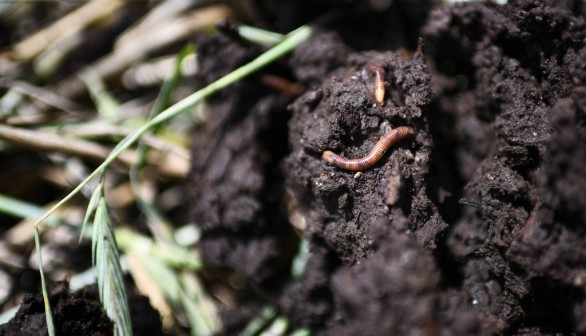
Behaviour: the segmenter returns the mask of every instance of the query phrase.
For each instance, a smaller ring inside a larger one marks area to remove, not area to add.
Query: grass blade
[[[82,241],[81,240],[84,236],[84,232],[86,228],[90,218],[96,209],[98,205],[98,203],[102,196],[102,188],[98,186],[94,192],[91,197],[86,211],[82,225],[79,241],[80,242]]]
[[[46,210],[39,206],[29,203],[1,194],[0,195],[0,213],[2,213],[13,216],[25,219],[32,219],[37,218],[43,215]],[[67,225],[62,219],[53,216],[48,218],[46,222],[49,226]]]
[[[303,26],[289,34],[275,47],[262,54],[251,62],[237,69],[166,109],[126,137],[115,147],[107,158],[83,181],[66,196],[40,217],[34,224],[36,245],[43,290],[49,332],[51,336],[55,334],[42,265],[38,227],[46,219],[57,209],[68,201],[80,191],[92,180],[104,172],[107,167],[123,152],[142,137],[145,133],[166,121],[188,110],[209,96],[255,72],[291,51],[307,39],[311,33],[311,27]],[[100,184],[100,197],[95,196],[98,200],[90,201],[89,211],[97,202],[92,238],[92,258],[96,266],[100,298],[106,312],[115,324],[115,331],[117,335],[132,335],[131,324],[119,256],[112,225],[103,195],[103,180]]]
[[[282,41],[284,37],[284,35],[254,27],[246,25],[238,25],[238,31],[239,35],[246,40],[268,47],[272,47]]]
[[[195,54],[195,47],[191,44],[186,45],[176,57],[175,65],[173,71],[169,76],[164,82],[152,108],[150,112],[149,119],[151,119],[169,106],[170,102],[170,98],[176,87],[181,77],[182,65],[183,61],[189,56]]]
[[[173,244],[172,231],[167,221],[161,213],[149,202],[143,198],[142,185],[139,178],[139,173],[145,163],[149,147],[142,141],[138,143],[137,153],[138,157],[135,164],[131,166],[130,173],[130,182],[139,208],[144,215],[147,226],[153,235],[158,240]],[[181,65],[185,58],[194,53],[194,47],[190,44],[185,47],[179,54],[176,59],[174,69],[164,83],[149,114],[149,121],[168,107],[171,95],[176,87],[181,77]],[[148,132],[155,133],[158,127],[155,127]]]
[[[37,226],[34,230],[35,236],[35,243],[36,253],[39,265],[39,270],[41,278],[41,282],[42,292],[44,303],[47,327],[49,336],[55,336],[55,330],[49,298],[42,264],[42,259],[40,245],[40,234]]]
[[[178,269],[182,269],[192,271],[200,271],[202,266],[199,255],[195,251],[191,251],[181,246],[168,244],[163,242],[159,242],[141,234],[126,228],[118,228],[115,232],[117,244],[122,251],[131,251],[136,254],[143,256],[151,260],[156,260],[169,267]]]
[[[251,62],[237,69],[166,109],[154,118],[129,135],[119,143],[104,162],[98,167],[83,181],[73,190],[59,202],[50,209],[40,218],[34,224],[36,227],[55,211],[55,210],[68,201],[74,196],[88,183],[104,171],[120,154],[134,143],[146,132],[156,126],[188,110],[200,102],[207,97],[228,86],[240,80],[266,66],[291,51],[307,39],[311,34],[311,28],[307,26],[303,26],[286,35],[282,42],[273,48],[262,54]]]
[[[180,298],[191,326],[191,335],[196,336],[208,336],[216,334],[220,328],[221,322],[218,311],[211,298],[207,295],[201,282],[195,274],[184,272],[180,277],[181,290],[180,293]]]
[[[242,336],[254,336],[259,334],[269,323],[275,319],[277,315],[277,310],[272,306],[268,305],[263,307],[257,316],[251,320],[245,328],[239,335]]]
[[[119,113],[120,111],[120,105],[113,95],[107,91],[105,85],[97,74],[88,71],[82,79],[84,82],[96,107],[99,114],[107,120],[115,120],[120,119]]]
[[[108,211],[105,199],[101,198],[98,203],[94,223],[94,234],[92,238],[92,245],[93,257],[97,272],[97,278],[100,300],[108,316],[115,324],[115,335],[124,336],[132,335],[132,331],[129,310],[123,278],[123,272],[120,262],[120,258],[116,243],[112,223]]]

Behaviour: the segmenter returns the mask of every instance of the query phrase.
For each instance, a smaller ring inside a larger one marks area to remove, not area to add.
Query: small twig
[[[25,82],[13,80],[3,79],[0,78],[0,87],[8,88],[27,95],[32,98],[59,109],[69,113],[75,113],[84,112],[86,109],[72,101],[43,88],[35,86]]]

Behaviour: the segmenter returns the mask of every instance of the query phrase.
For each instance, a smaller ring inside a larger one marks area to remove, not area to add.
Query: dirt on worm
[[[431,9],[433,3],[423,2],[419,12],[409,11],[410,4],[399,2],[382,12],[359,6],[352,17],[345,16],[315,27],[313,37],[290,56],[208,101],[208,124],[195,136],[190,198],[194,218],[203,231],[201,246],[211,290],[224,295],[224,334],[235,333],[268,302],[290,318],[292,327],[306,327],[322,335],[480,335],[487,334],[532,335],[586,333],[586,193],[586,127],[586,57],[583,6],[577,1],[512,1],[509,5],[469,4]],[[200,38],[203,83],[207,83],[252,58],[258,51],[248,45],[222,36]],[[385,132],[397,126],[412,126],[417,134],[396,144],[374,167],[358,174],[327,165],[320,156],[327,149],[353,159],[365,155]],[[299,237],[309,241],[310,257],[300,280],[292,281],[288,271]],[[368,63],[378,64],[385,70],[386,92],[384,104],[375,104]],[[264,79],[277,75],[288,85],[303,85],[303,93],[295,98]],[[367,22],[347,29],[352,22]]]

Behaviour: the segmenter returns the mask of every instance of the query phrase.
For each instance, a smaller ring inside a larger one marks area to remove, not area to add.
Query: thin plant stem
[[[39,270],[41,277],[41,282],[42,292],[44,303],[46,320],[49,336],[55,336],[55,329],[52,314],[51,307],[44,274],[40,246],[40,235],[37,225],[34,229],[35,241],[35,245],[36,253],[39,265]]]
[[[249,63],[239,68],[219,79],[168,108],[133,132],[123,139],[112,151],[103,163],[98,167],[83,181],[65,197],[51,208],[40,218],[34,224],[35,228],[40,224],[57,209],[78,193],[84,186],[101,173],[125,150],[133,144],[145,133],[152,128],[188,110],[209,96],[244,78],[281,57],[291,51],[306,40],[311,34],[311,28],[308,26],[303,26],[288,34],[281,42],[273,48],[262,54]]]
[[[49,299],[42,266],[42,260],[40,248],[40,242],[39,225],[57,209],[77,194],[93,179],[104,172],[107,167],[122,153],[138,140],[148,131],[162,123],[188,110],[209,96],[266,66],[291,51],[306,40],[311,34],[311,27],[303,26],[288,34],[278,45],[259,56],[251,62],[237,69],[166,109],[120,141],[105,160],[91,174],[66,196],[46,212],[34,223],[35,239],[43,295],[45,306],[47,326],[50,336],[55,334]],[[122,333],[127,333],[130,327],[129,321],[122,328]],[[100,290],[100,295],[103,296],[103,290]],[[128,319],[127,314],[123,318]]]

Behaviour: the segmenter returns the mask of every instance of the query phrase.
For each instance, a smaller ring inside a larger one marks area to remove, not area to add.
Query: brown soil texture
[[[273,304],[289,317],[293,327],[307,327],[319,335],[527,335],[586,334],[586,62],[584,6],[580,1],[511,1],[510,5],[472,4],[433,8],[430,2],[395,1],[390,8],[379,12],[350,2],[346,11],[315,27],[312,38],[284,59],[208,100],[208,122],[195,135],[189,196],[193,217],[202,230],[201,248],[210,289],[227,297],[222,307],[226,334],[236,334],[264,304]],[[254,58],[261,50],[242,41],[222,35],[198,38],[202,86]],[[366,155],[383,134],[398,126],[414,127],[416,134],[397,143],[372,167],[358,174],[326,164],[321,155],[327,149],[353,159]],[[289,269],[300,236],[309,241],[311,255],[301,279],[292,281]],[[335,3],[321,2],[311,14],[290,3],[292,17],[280,23],[292,26],[328,10]],[[373,95],[373,75],[367,65],[376,64],[384,70],[386,91],[384,104],[377,104]],[[295,232],[287,218],[297,218]],[[297,98],[294,93],[300,84],[304,88]]]

